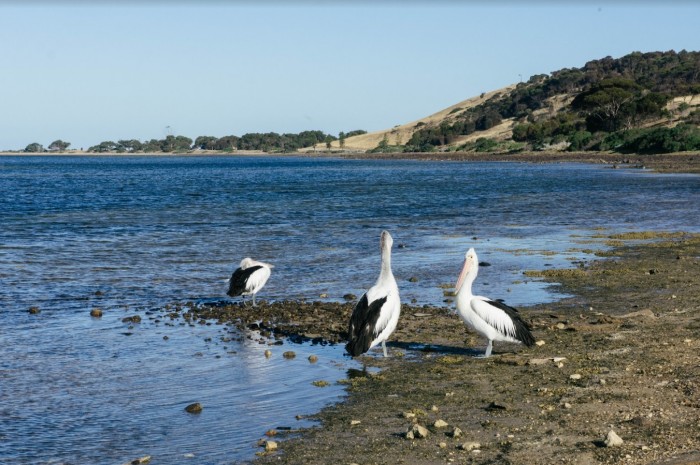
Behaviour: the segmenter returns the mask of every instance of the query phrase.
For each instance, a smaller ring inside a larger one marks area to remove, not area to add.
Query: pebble
[[[318,361],[318,357],[315,355],[310,355],[308,358],[309,362],[312,363],[316,363]]]
[[[184,408],[189,413],[196,414],[201,413],[202,409],[203,409],[201,404],[197,402],[198,403],[193,403]]]
[[[357,425],[361,424],[361,421],[359,420],[351,420],[350,423],[350,425]]]
[[[570,403],[566,402],[563,405],[563,407],[566,409],[571,409],[572,407],[572,405]]]
[[[272,355],[272,351],[268,349],[264,351],[264,355],[266,358],[270,358]]]
[[[443,428],[448,426],[449,424],[443,420],[441,419],[439,419],[434,422],[433,426],[437,428]]]
[[[195,458],[195,454],[191,453],[186,453],[182,456],[185,458]]]
[[[435,412],[439,411],[439,408],[435,405],[434,404],[431,408],[431,411]]]
[[[426,438],[429,433],[428,429],[418,424],[414,424],[408,431],[406,434],[406,439],[422,438]]]
[[[416,414],[412,412],[403,412],[403,417],[407,419],[411,419],[416,417]]]
[[[102,317],[103,316],[103,312],[102,310],[98,308],[93,308],[90,313],[91,317],[98,318]]]
[[[439,445],[439,447],[444,449],[445,447],[446,449],[447,445],[445,442],[440,442]]]
[[[28,309],[28,313],[31,314],[39,314],[40,312],[40,311],[39,307],[33,306]]]
[[[542,346],[545,345],[545,341],[541,340],[539,340],[534,343],[538,346]]]
[[[296,357],[296,353],[293,351],[287,351],[283,353],[283,357],[287,359],[292,359]]]
[[[131,465],[139,465],[149,463],[151,459],[151,456],[144,456],[139,458],[138,458],[131,461],[130,464]]]
[[[269,452],[277,450],[278,446],[277,442],[268,440],[269,441],[264,441],[264,445],[265,451]]]
[[[453,438],[457,438],[462,436],[462,430],[457,427],[455,427],[451,433],[451,435]]]
[[[582,378],[582,375],[577,373],[570,375],[570,377],[569,378],[573,380],[578,380]]]
[[[467,442],[462,444],[458,447],[462,450],[471,451],[480,449],[481,445],[477,442]]]
[[[613,447],[622,445],[624,441],[612,430],[610,430],[607,435],[605,440],[604,441],[605,446],[608,447]]]

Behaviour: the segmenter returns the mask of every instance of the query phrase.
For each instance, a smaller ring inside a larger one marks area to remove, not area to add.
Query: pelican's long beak
[[[472,265],[473,261],[470,257],[465,257],[462,270],[458,278],[455,288],[455,294],[459,293],[470,270]]]

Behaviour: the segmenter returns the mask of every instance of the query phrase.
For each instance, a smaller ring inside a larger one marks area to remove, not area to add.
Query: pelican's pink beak
[[[470,270],[473,265],[473,259],[471,255],[467,254],[465,258],[462,270],[458,278],[455,288],[455,294],[459,293]]]

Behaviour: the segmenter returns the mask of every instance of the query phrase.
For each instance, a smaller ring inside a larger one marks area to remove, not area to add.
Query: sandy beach
[[[361,357],[365,366],[382,369],[353,372],[343,381],[349,394],[345,402],[326,408],[316,416],[320,426],[290,435],[284,431],[261,431],[261,441],[274,440],[279,449],[267,453],[261,448],[255,463],[264,464],[441,464],[458,463],[681,464],[700,463],[700,239],[700,235],[641,233],[607,237],[614,248],[596,261],[574,269],[527,273],[563,284],[563,291],[574,296],[555,303],[519,309],[532,324],[538,345],[528,348],[516,344],[496,343],[493,356],[487,359],[474,357],[485,348],[485,341],[465,327],[450,308],[402,306],[402,317],[389,345],[391,357],[385,359],[377,353]],[[342,343],[353,303],[341,304],[285,302],[261,306],[254,323],[237,305],[214,308],[192,317],[235,321],[239,326],[261,329],[264,337],[277,338],[286,336]],[[417,431],[427,432],[423,439]]]

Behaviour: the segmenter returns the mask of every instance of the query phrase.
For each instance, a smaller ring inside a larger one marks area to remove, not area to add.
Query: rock
[[[264,441],[263,445],[266,452],[271,452],[277,450],[278,446],[277,442],[268,440],[269,441]]]
[[[141,317],[138,315],[134,315],[132,316],[123,318],[122,321],[122,322],[126,323],[129,322],[136,323],[140,323],[141,321]]]
[[[453,438],[457,438],[462,436],[462,430],[457,427],[455,427],[450,434]]]
[[[270,358],[272,355],[272,351],[268,349],[264,351],[264,355],[266,358]]]
[[[408,431],[406,435],[407,440],[410,435],[410,439],[417,438],[426,438],[429,434],[428,429],[418,424],[414,424]]]
[[[435,412],[439,411],[439,408],[435,405],[434,404],[431,408],[431,411]]]
[[[283,353],[283,357],[286,359],[292,359],[296,357],[296,353],[293,351],[287,351]]]
[[[188,459],[195,458],[195,454],[191,453],[187,453],[183,454],[184,459],[185,458],[190,458]]]
[[[443,428],[448,426],[449,424],[443,420],[441,419],[439,419],[435,421],[433,425],[436,428]]]
[[[265,435],[269,437],[273,437],[277,435],[277,430],[275,429],[271,429],[267,431],[266,430]]]
[[[102,310],[98,308],[93,308],[90,313],[91,317],[98,318],[102,317],[103,316],[103,312]]]
[[[343,294],[343,299],[345,299],[347,301],[353,301],[357,299],[357,297],[355,294],[349,293],[344,295]]]
[[[316,363],[318,361],[318,357],[315,355],[310,355],[308,358],[309,362],[312,363]]]
[[[497,403],[492,401],[486,408],[487,411],[508,410],[506,405]]]
[[[324,380],[315,380],[317,381],[313,381],[311,384],[317,387],[326,387],[330,385],[330,383]]]
[[[351,420],[350,422],[350,426],[351,424],[352,426],[361,424],[361,421],[359,420]]]
[[[403,412],[402,414],[404,418],[409,419],[415,418],[416,416],[416,414],[412,412]]]
[[[481,447],[480,443],[476,442],[468,442],[458,445],[459,449],[468,451],[477,450]]]
[[[321,293],[319,296],[319,298],[328,298],[328,294],[326,293]]]
[[[572,407],[572,405],[570,403],[566,402],[563,404],[563,408],[567,409],[571,409]]]
[[[446,448],[447,446],[448,445],[444,442],[440,442],[438,446],[440,447],[438,448]]]
[[[622,445],[624,441],[612,430],[610,430],[607,435],[605,440],[604,441],[605,446],[608,447],[613,447]]]
[[[149,463],[151,459],[151,456],[144,456],[133,460],[128,464],[132,465],[139,465]]]
[[[542,365],[547,363],[551,360],[548,358],[533,358],[535,359],[531,359],[526,363],[529,365]]]
[[[41,313],[39,307],[33,306],[28,309],[28,313],[33,315]]]
[[[569,379],[570,378],[572,380],[580,380],[582,377],[582,375],[577,373],[570,375]]]
[[[408,279],[408,281],[412,283],[418,282],[418,278],[414,276]]]
[[[638,311],[633,312],[618,316],[615,318],[624,319],[637,319],[646,318],[654,320],[658,317],[652,312],[654,311],[647,309]]]
[[[545,341],[541,340],[539,340],[534,343],[538,346],[542,346],[545,345]]]
[[[197,402],[198,403],[193,403],[184,408],[189,413],[196,414],[201,413],[201,412],[203,408],[201,404]]]

